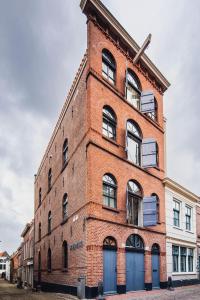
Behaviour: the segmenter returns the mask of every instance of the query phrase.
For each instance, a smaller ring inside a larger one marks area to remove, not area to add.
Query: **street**
[[[13,300],[11,299],[18,300],[49,300],[53,299],[60,300],[68,300],[77,299],[77,298],[70,295],[61,294],[55,293],[32,292],[28,290],[20,289],[16,288],[16,285],[8,283],[7,281],[0,279],[0,300]]]

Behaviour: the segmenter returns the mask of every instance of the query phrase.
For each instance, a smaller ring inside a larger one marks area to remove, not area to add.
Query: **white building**
[[[167,268],[167,275],[172,278],[174,286],[180,286],[184,284],[192,284],[198,282],[197,251],[196,217],[196,207],[199,200],[199,197],[167,177],[165,180],[164,178],[165,192],[166,220],[166,246]]]
[[[6,275],[6,271],[8,273],[9,270],[5,267],[7,266],[8,268],[8,264],[6,262],[10,260],[8,253],[5,250],[4,252],[0,252],[0,277],[2,277],[2,275],[5,279]]]

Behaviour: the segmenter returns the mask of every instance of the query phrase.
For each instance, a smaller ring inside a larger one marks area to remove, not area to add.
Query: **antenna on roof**
[[[133,64],[136,64],[141,56],[144,52],[148,46],[150,44],[152,35],[150,33],[145,40],[142,46],[137,53],[133,61]]]

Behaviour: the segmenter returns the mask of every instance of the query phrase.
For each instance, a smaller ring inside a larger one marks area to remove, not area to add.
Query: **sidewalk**
[[[186,286],[178,288],[175,288],[174,291],[169,291],[165,289],[156,290],[148,291],[143,291],[129,292],[126,294],[117,295],[109,296],[106,297],[106,300],[130,300],[134,299],[141,300],[152,300],[156,299],[165,300],[200,300],[200,285],[194,285],[190,286]]]

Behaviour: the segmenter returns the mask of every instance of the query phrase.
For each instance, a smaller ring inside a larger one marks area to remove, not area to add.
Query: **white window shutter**
[[[143,91],[141,94],[140,104],[141,106],[141,112],[146,113],[154,112],[155,110],[155,102],[154,95],[152,91]]]
[[[144,139],[143,138],[142,145],[142,167],[145,168],[157,167],[158,161],[157,163],[157,158],[158,152],[157,154],[158,149],[157,146],[157,142],[152,138]]]
[[[144,197],[143,200],[143,225],[144,227],[153,226],[157,225],[157,200],[156,196],[152,196],[150,197]]]

